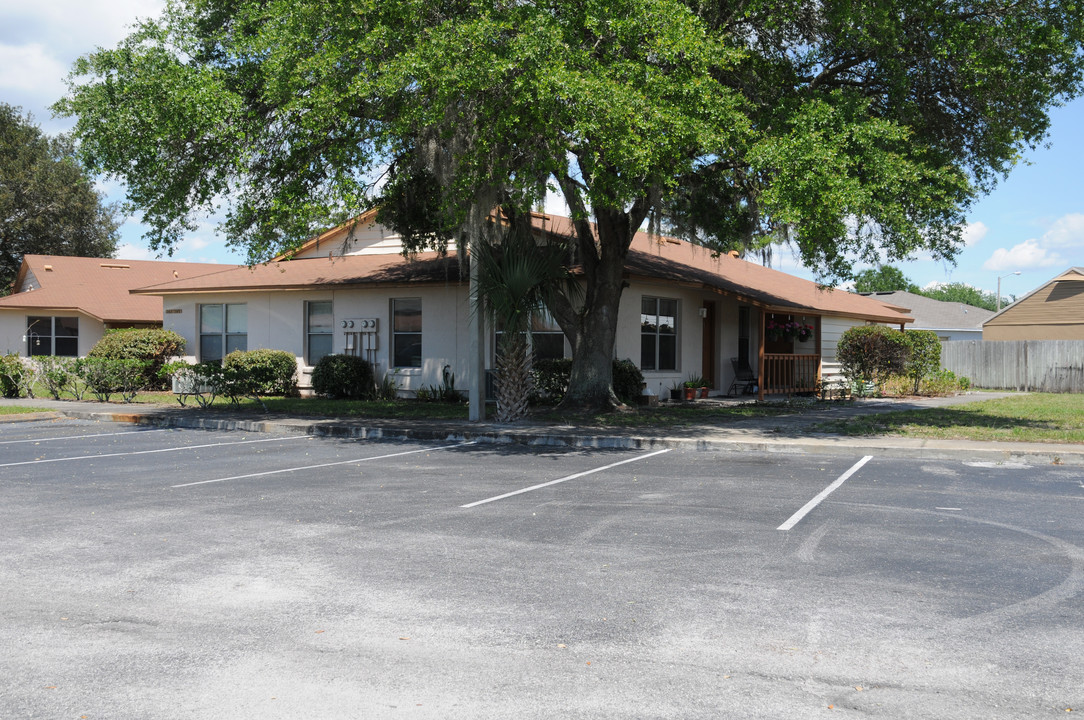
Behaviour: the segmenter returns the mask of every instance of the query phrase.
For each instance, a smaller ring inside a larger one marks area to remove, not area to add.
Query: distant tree
[[[855,292],[882,292],[905,291],[915,293],[920,293],[919,287],[906,277],[900,269],[890,265],[882,265],[875,269],[867,269],[856,274],[854,282]]]
[[[957,302],[993,311],[997,309],[997,293],[985,292],[964,283],[956,282],[921,291],[922,295],[934,299],[949,302]],[[1015,300],[1015,296],[1002,299],[1002,307]]]
[[[114,206],[105,204],[90,178],[75,157],[71,140],[65,137],[50,138],[16,108],[0,102],[0,295],[9,294],[24,254],[41,254],[98,257],[111,257],[116,253],[118,223]]]

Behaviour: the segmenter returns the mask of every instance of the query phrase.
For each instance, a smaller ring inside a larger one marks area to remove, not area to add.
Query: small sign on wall
[[[165,309],[165,314],[182,314],[183,310],[180,308],[172,308],[168,309]]]

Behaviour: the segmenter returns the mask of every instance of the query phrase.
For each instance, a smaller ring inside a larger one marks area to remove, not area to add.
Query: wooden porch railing
[[[788,394],[817,391],[821,365],[821,356],[816,354],[767,354],[763,354],[763,366],[760,372],[760,382],[763,394]]]

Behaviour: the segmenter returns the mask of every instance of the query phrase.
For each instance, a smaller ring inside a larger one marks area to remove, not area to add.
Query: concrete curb
[[[574,431],[558,432],[541,428],[511,428],[506,430],[458,428],[416,428],[363,425],[327,420],[248,420],[224,418],[162,416],[152,413],[80,411],[65,409],[42,415],[163,427],[307,435],[372,440],[466,442],[499,445],[635,450],[669,449],[708,452],[837,455],[872,454],[887,457],[939,460],[970,460],[1000,464],[1014,462],[1037,464],[1084,466],[1084,446],[990,443],[968,441],[863,439],[828,435],[821,437],[751,437],[723,432],[695,439],[668,437],[585,435]]]

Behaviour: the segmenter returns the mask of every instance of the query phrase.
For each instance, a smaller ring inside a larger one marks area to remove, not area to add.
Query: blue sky
[[[1032,152],[993,193],[977,203],[968,216],[967,243],[954,267],[927,258],[899,264],[907,276],[921,286],[949,282],[963,282],[992,293],[1002,275],[1002,294],[1022,296],[1071,266],[1084,266],[1084,194],[1081,181],[1084,158],[1084,99],[1054,110],[1048,146]],[[72,121],[52,119],[48,107],[65,92],[63,80],[73,60],[98,46],[111,47],[124,37],[135,18],[156,16],[162,6],[161,0],[112,0],[108,2],[68,0],[0,0],[0,101],[20,106],[51,134],[69,129]],[[215,234],[215,223],[209,220],[177,246],[172,259],[196,262],[241,262],[241,256],[227,248],[223,240]],[[119,256],[127,260],[152,258],[141,238],[143,231],[135,217],[123,224]],[[785,247],[777,252],[773,267],[810,278],[811,273],[800,267]],[[122,188],[110,182],[100,186],[113,199],[122,199]]]

